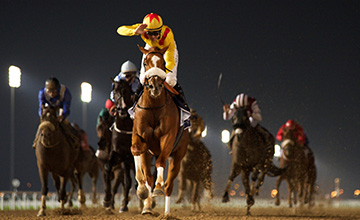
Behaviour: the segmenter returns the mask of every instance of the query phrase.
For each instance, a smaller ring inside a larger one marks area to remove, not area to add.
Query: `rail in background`
[[[4,191],[0,193],[0,210],[14,210],[39,209],[41,202],[41,192],[32,192],[28,191],[24,192],[16,191],[18,192]],[[47,196],[47,200],[46,202],[47,208],[52,209],[61,207],[58,201],[57,192],[49,192]],[[92,203],[92,193],[85,193],[86,199],[86,206],[89,207],[94,206]],[[72,199],[75,207],[80,205],[76,199],[77,194],[75,193]],[[104,197],[104,194],[98,193],[97,196],[98,201],[102,201]]]

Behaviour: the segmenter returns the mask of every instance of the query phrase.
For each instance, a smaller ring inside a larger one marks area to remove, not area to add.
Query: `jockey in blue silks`
[[[71,94],[68,88],[65,86],[59,83],[58,79],[54,77],[52,77],[45,81],[45,87],[40,90],[38,95],[39,101],[39,109],[38,113],[40,117],[42,113],[42,105],[48,105],[54,107],[58,106],[60,110],[58,118],[61,123],[64,120],[69,116],[70,112],[71,98],[72,100]]]

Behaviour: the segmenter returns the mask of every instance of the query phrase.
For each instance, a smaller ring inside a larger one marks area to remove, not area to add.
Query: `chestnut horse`
[[[36,142],[36,147],[35,149],[38,169],[42,187],[41,188],[42,197],[41,198],[41,205],[37,216],[45,216],[46,202],[46,198],[48,191],[48,174],[50,172],[55,184],[60,202],[60,208],[63,209],[66,202],[66,186],[67,182],[73,173],[75,168],[79,168],[77,161],[80,143],[75,141],[76,142],[71,143],[65,134],[62,125],[58,122],[57,115],[58,108],[42,106],[42,111],[41,122],[36,133],[40,135]]]
[[[263,138],[256,129],[251,126],[246,109],[242,107],[237,110],[232,118],[233,122],[233,126],[235,128],[235,135],[232,144],[232,167],[223,198],[222,202],[229,202],[229,190],[234,179],[240,174],[245,190],[247,206],[247,215],[250,215],[250,208],[255,202],[253,195],[258,195],[258,192],[264,181],[265,175],[269,173],[272,176],[280,175],[283,171],[276,167],[272,162],[274,151],[274,137],[272,137],[272,146],[266,146]],[[249,174],[252,173],[251,179],[252,183],[250,188]]]
[[[192,210],[196,210],[196,206],[199,211],[201,210],[200,202],[200,198],[201,186],[206,190],[211,200],[213,196],[212,187],[213,184],[211,179],[212,167],[212,163],[211,154],[202,141],[195,141],[190,132],[190,141],[187,147],[187,153],[182,161],[179,176],[179,194],[176,203],[180,203],[183,202],[186,191],[191,190],[191,196]]]
[[[312,152],[309,153],[309,158],[307,158],[304,151],[304,147],[300,146],[296,141],[293,130],[285,130],[283,136],[283,140],[281,144],[282,150],[280,161],[280,167],[287,167],[286,171],[281,175],[278,178],[276,182],[276,187],[277,193],[275,199],[275,204],[280,206],[280,196],[279,189],[281,182],[285,179],[288,185],[288,202],[290,208],[297,203],[297,193],[299,193],[299,198],[301,203],[305,202],[309,202],[310,206],[312,205],[313,195],[316,177],[316,169]]]
[[[135,163],[136,179],[138,183],[137,194],[140,199],[145,200],[142,214],[152,214],[152,197],[164,196],[163,186],[165,190],[165,215],[170,214],[170,198],[173,189],[174,181],[178,174],[180,169],[181,161],[186,153],[189,137],[188,132],[184,132],[183,127],[180,127],[180,119],[179,110],[172,98],[172,94],[165,88],[166,84],[165,61],[163,56],[167,48],[162,49],[154,48],[147,50],[142,47],[138,46],[141,52],[146,55],[144,60],[145,72],[143,76],[145,76],[143,93],[140,97],[135,107],[135,113],[133,130],[131,151],[134,157]],[[157,157],[155,165],[156,165],[157,173],[154,189],[152,193],[153,183],[153,177],[151,173],[151,159],[154,155]],[[164,183],[164,170],[168,159],[168,173],[166,181]]]

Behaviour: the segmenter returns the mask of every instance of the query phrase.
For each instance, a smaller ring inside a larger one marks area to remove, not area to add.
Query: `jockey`
[[[50,77],[45,83],[45,87],[39,91],[39,96],[38,94],[39,102],[39,108],[38,113],[41,118],[42,110],[42,106],[45,105],[49,105],[54,107],[58,106],[59,108],[59,114],[58,118],[60,122],[64,121],[69,115],[70,114],[70,110],[71,98],[72,100],[71,94],[68,88],[67,89],[64,85],[60,84],[58,79],[54,77]]]
[[[194,139],[193,141],[197,143],[199,142],[202,136],[202,133],[204,130],[205,129],[204,122],[201,116],[197,114],[196,110],[195,109],[191,109],[190,111],[191,113],[190,120],[191,124],[191,128],[189,129],[190,135],[191,133],[190,137]]]
[[[181,103],[178,103],[187,114],[189,115],[190,110],[186,102],[183,90],[177,81],[178,52],[176,44],[172,30],[167,26],[163,25],[163,21],[161,17],[154,13],[150,13],[144,17],[143,22],[129,26],[120,26],[117,30],[117,34],[124,36],[131,36],[140,35],[142,39],[145,43],[145,49],[148,49],[152,47],[157,47],[161,49],[168,47],[165,53],[164,57],[166,64],[165,68],[167,73],[166,82],[176,90],[180,93],[176,96],[177,100]],[[141,66],[140,75],[140,81],[143,85],[144,81],[144,75],[145,69],[143,63],[144,59],[146,55],[143,55]],[[184,125],[185,128],[191,125],[189,121],[185,116]]]
[[[54,77],[51,77],[45,81],[45,87],[40,90],[38,95],[39,103],[39,108],[38,113],[41,118],[42,112],[42,107],[48,105],[54,107],[59,107],[58,118],[61,126],[73,142],[71,145],[77,142],[76,138],[73,132],[72,133],[72,128],[66,118],[69,116],[70,112],[71,98],[72,100],[71,94],[68,88],[60,83],[58,79]],[[33,148],[35,148],[38,137],[38,132],[33,143]]]
[[[261,134],[265,142],[265,146],[272,147],[271,137],[272,135],[263,127],[259,125],[259,122],[262,121],[261,111],[259,107],[255,98],[247,96],[249,95],[243,93],[239,94],[238,94],[232,104],[225,104],[223,107],[224,112],[223,113],[223,119],[226,120],[231,120],[238,108],[242,107],[246,108],[248,113],[250,124],[253,127]],[[231,154],[232,146],[232,141],[235,135],[235,133],[233,129],[231,136],[228,146],[230,150],[230,154]]]
[[[276,136],[276,138],[278,141],[282,141],[283,139],[283,137],[284,131],[291,130],[293,130],[294,134],[294,138],[295,138],[298,145],[304,148],[305,155],[309,158],[311,156],[312,152],[312,151],[308,145],[309,145],[309,142],[307,137],[301,125],[290,119],[284,124],[280,127]]]
[[[130,86],[134,94],[134,101],[137,101],[139,95],[142,90],[143,89],[138,77],[138,72],[137,68],[134,63],[129,60],[126,60],[121,66],[121,70],[119,74],[114,77],[114,81],[119,82],[120,80],[124,80],[129,83]],[[114,99],[113,91],[111,91],[110,94],[110,99],[107,100],[105,105],[108,110],[110,110],[114,105],[115,100]]]

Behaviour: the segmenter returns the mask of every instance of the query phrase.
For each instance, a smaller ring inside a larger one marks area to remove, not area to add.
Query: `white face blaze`
[[[152,63],[153,63],[154,67],[158,67],[157,64],[157,62],[161,59],[157,56],[153,56],[151,59]]]

